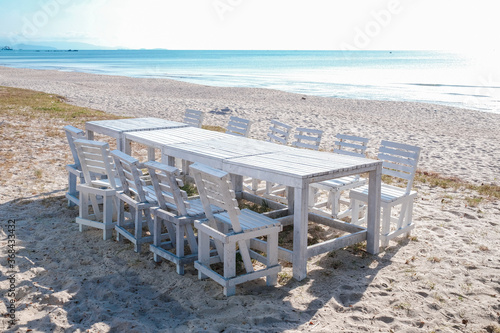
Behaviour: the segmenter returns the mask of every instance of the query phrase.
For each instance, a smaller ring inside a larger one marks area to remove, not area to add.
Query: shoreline
[[[7,68],[25,70],[48,71],[52,71],[66,73],[78,73],[101,76],[120,77],[134,79],[166,80],[202,86],[219,88],[250,89],[262,89],[305,96],[336,99],[339,100],[360,100],[384,102],[407,103],[413,103],[429,105],[443,106],[465,111],[466,112],[483,112],[487,113],[500,114],[500,112],[489,110],[473,109],[462,106],[454,105],[450,103],[435,101],[411,100],[383,99],[357,98],[342,97],[328,96],[316,94],[310,94],[283,90],[271,88],[235,86],[212,85],[171,78],[170,76],[165,77],[122,75],[114,73],[108,73],[104,74],[97,72],[90,72],[71,69],[60,69],[43,68],[43,69],[24,67],[12,67],[0,65],[0,68]],[[421,85],[423,84],[410,83],[406,83],[406,85]],[[440,86],[442,85],[438,84],[436,85]]]
[[[207,86],[168,79],[149,79],[49,70],[19,69],[0,66],[0,85],[34,90],[64,96],[71,104],[100,110],[120,116],[147,117],[158,117],[180,121],[186,107],[206,112],[204,124],[224,127],[230,114],[252,120],[251,137],[265,140],[270,119],[276,119],[296,127],[307,127],[325,130],[320,149],[332,149],[334,135],[338,133],[352,134],[369,138],[368,155],[375,158],[380,140],[388,140],[416,145],[423,148],[418,168],[425,171],[432,171],[447,176],[455,176],[465,181],[484,183],[498,182],[500,164],[493,157],[500,149],[497,137],[500,132],[500,114],[464,109],[436,104],[408,102],[344,99],[298,94],[262,88],[219,87]],[[223,112],[224,108],[229,108],[230,112]]]

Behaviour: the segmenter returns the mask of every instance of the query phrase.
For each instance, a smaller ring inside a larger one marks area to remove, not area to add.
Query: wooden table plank
[[[95,121],[86,122],[86,130],[88,139],[93,141],[94,133],[100,133],[115,138],[117,142],[118,149],[127,153],[130,154],[130,145],[125,144],[124,133],[140,131],[147,131],[157,129],[161,129],[187,127],[188,125],[183,123],[159,118],[134,118],[130,119],[105,120]]]

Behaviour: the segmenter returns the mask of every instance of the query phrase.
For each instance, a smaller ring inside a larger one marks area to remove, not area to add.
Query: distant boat
[[[5,51],[3,50],[8,50],[12,51],[13,49],[12,48],[8,46],[5,46],[0,49],[0,50]]]

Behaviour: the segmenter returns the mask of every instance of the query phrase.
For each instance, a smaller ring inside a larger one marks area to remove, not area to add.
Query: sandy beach
[[[420,171],[460,180],[471,186],[445,188],[420,181],[414,185],[419,194],[414,207],[414,220],[417,225],[410,239],[399,239],[375,256],[353,247],[311,258],[308,263],[308,278],[300,282],[290,279],[293,267],[284,264],[277,288],[266,287],[263,279],[238,286],[234,297],[224,298],[221,286],[210,280],[198,281],[196,269],[189,265],[184,276],[177,276],[174,265],[166,262],[155,264],[150,253],[134,254],[131,244],[102,240],[102,233],[94,229],[81,233],[74,222],[79,210],[68,207],[64,197],[67,187],[65,165],[71,163],[71,155],[61,127],[74,124],[68,121],[5,117],[0,118],[0,154],[2,165],[0,177],[0,242],[2,257],[0,287],[2,294],[0,331],[12,332],[397,332],[500,332],[500,201],[483,195],[472,186],[500,184],[500,115],[433,104],[325,98],[264,89],[211,87],[163,79],[145,79],[77,73],[0,67],[0,86],[28,89],[61,96],[70,104],[101,110],[114,116],[155,117],[181,121],[186,107],[206,112],[204,124],[225,126],[231,114],[252,120],[251,137],[265,140],[271,118],[288,124],[325,130],[320,149],[330,150],[336,133],[352,134],[370,138],[368,156],[375,157],[380,140],[390,140],[420,146],[422,150],[419,165]],[[9,268],[5,259],[8,254],[8,220],[15,220],[16,251],[15,281],[17,326],[8,328]],[[0,87],[0,99],[8,95]]]

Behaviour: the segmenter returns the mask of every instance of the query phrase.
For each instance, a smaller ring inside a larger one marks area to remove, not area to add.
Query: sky
[[[497,34],[500,29],[496,0],[272,0],[24,0],[20,1],[0,0],[0,40],[15,44],[34,44],[47,41],[88,43],[102,47],[139,49],[147,48],[222,50],[226,49],[293,50],[403,50],[498,51],[500,42]]]

